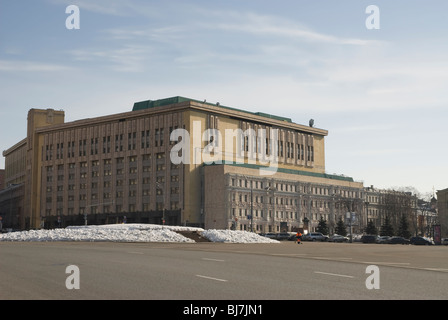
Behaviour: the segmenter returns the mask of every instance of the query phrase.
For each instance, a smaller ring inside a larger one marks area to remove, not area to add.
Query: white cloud
[[[71,68],[67,66],[39,62],[33,61],[8,60],[7,60],[0,60],[0,71],[17,72],[50,72],[70,70]]]
[[[368,45],[379,45],[383,43],[382,41],[372,40],[368,40],[357,38],[340,37],[325,33],[318,32],[296,22],[289,21],[283,17],[271,15],[266,15],[256,14],[252,12],[229,12],[204,11],[203,14],[209,17],[215,17],[223,21],[211,21],[200,23],[204,28],[228,31],[273,37],[285,37],[299,41],[306,41],[330,44],[353,45],[361,46]]]
[[[129,16],[138,13],[144,12],[141,7],[137,7],[134,1],[124,0],[97,0],[93,1],[89,0],[46,0],[50,3],[57,5],[61,5],[61,3],[67,5],[75,5],[79,7],[82,15],[82,11],[85,10],[92,12],[97,13],[108,15],[119,16]]]

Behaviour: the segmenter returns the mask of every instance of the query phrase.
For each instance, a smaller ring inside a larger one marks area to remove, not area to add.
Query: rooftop
[[[135,111],[163,106],[190,101],[194,101],[194,102],[206,104],[212,106],[216,106],[227,109],[247,113],[253,115],[261,116],[267,118],[292,123],[292,120],[289,118],[278,116],[260,112],[252,112],[240,109],[230,107],[221,105],[219,103],[215,104],[209,103],[205,101],[201,101],[189,98],[178,96],[174,97],[157,100],[148,100],[135,103],[133,107],[133,111]]]

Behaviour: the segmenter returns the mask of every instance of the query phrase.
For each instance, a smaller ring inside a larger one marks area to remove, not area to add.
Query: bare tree
[[[411,191],[406,191],[388,190],[384,195],[383,207],[384,211],[384,215],[388,217],[392,226],[394,230],[398,230],[400,223],[401,219],[407,219],[408,224],[412,226],[414,230],[411,230],[412,234],[416,232],[415,228],[417,220],[416,215],[416,197]]]

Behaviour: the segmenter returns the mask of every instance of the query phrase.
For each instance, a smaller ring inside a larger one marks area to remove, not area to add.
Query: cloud
[[[266,15],[256,14],[252,12],[220,12],[212,11],[203,13],[209,16],[215,16],[224,21],[210,21],[202,25],[207,28],[234,32],[273,37],[284,37],[304,41],[302,40],[313,42],[330,44],[351,45],[380,45],[384,41],[370,40],[355,38],[339,37],[334,35],[318,32],[296,22],[290,21],[282,17],[271,15]]]
[[[61,65],[44,63],[40,62],[30,61],[8,60],[0,60],[0,71],[15,72],[49,72],[66,71],[71,69],[70,67]]]
[[[68,6],[69,5],[75,5],[79,7],[81,12],[85,10],[92,12],[106,15],[119,16],[129,16],[138,13],[142,12],[141,7],[137,7],[134,1],[122,0],[97,0],[93,1],[89,0],[46,0],[50,3],[55,5],[59,5],[63,4]]]

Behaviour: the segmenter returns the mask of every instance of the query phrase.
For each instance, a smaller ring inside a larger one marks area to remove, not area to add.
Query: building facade
[[[448,188],[441,190],[437,190],[437,197],[438,219],[438,223],[439,223],[441,227],[442,237],[448,237]]]
[[[362,184],[349,177],[325,174],[325,138],[329,132],[312,126],[293,123],[291,119],[262,113],[255,113],[181,97],[150,101],[135,102],[133,111],[65,123],[63,111],[33,109],[29,111],[27,137],[4,152],[5,160],[5,184],[17,186],[22,190],[15,206],[4,204],[11,212],[10,222],[23,229],[62,226],[77,224],[98,224],[124,222],[160,223],[199,226],[210,228],[231,228],[261,232],[291,231],[302,228],[313,231],[322,215],[333,228],[338,217],[350,211],[360,218],[364,209],[365,191]],[[358,218],[358,228],[363,227],[362,219]]]
[[[365,212],[364,219],[366,219],[366,223],[373,222],[373,225],[380,231],[385,222],[386,217],[388,217],[391,224],[395,231],[397,231],[399,226],[400,220],[402,216],[406,216],[409,227],[409,231],[414,235],[421,233],[421,229],[425,227],[421,224],[428,224],[420,217],[424,214],[418,205],[418,197],[410,192],[406,192],[394,190],[380,189],[371,186],[365,188]]]

